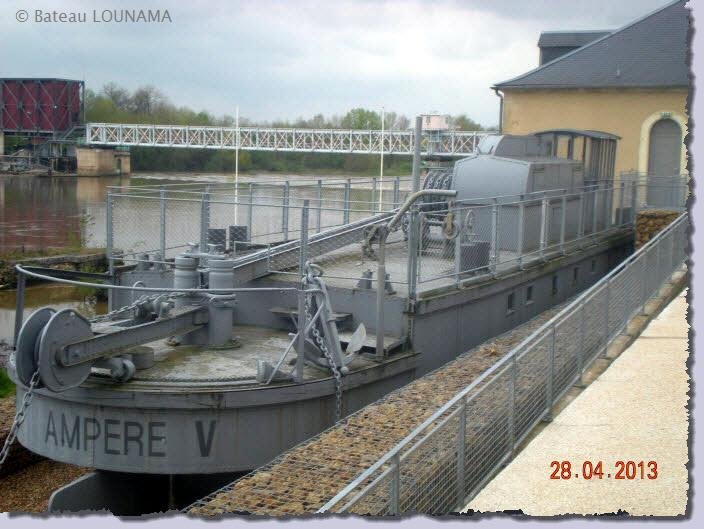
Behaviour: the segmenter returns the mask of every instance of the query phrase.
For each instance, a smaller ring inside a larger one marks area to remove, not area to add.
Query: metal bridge
[[[91,123],[86,123],[86,141],[88,145],[159,147],[265,151],[336,153],[413,155],[414,130],[362,130],[231,127]],[[455,157],[473,153],[480,139],[493,132],[487,131],[423,131],[421,141],[421,155],[426,156]]]

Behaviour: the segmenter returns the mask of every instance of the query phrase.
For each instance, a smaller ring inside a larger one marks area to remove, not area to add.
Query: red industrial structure
[[[6,134],[37,135],[48,135],[55,136],[83,123],[83,104],[84,82],[76,80],[43,78],[31,79],[5,78],[0,80],[0,130]]]

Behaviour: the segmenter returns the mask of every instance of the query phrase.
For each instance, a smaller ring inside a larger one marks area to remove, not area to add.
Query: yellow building
[[[678,0],[614,32],[544,32],[539,41],[541,64],[538,68],[493,87],[502,99],[501,128],[505,134],[525,134],[548,129],[565,128],[599,130],[620,136],[615,165],[616,175],[628,170],[664,176],[683,174],[686,170],[686,149],[684,144],[687,128],[687,102],[689,87],[689,69],[687,63],[687,42],[689,27],[689,13],[684,0]]]

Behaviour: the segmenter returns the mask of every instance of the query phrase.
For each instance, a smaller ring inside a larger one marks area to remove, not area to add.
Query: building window
[[[578,285],[579,281],[579,268],[578,266],[573,268],[572,285],[574,286]]]
[[[529,285],[526,289],[526,302],[525,300],[526,305],[534,303],[533,302],[533,295],[534,287],[533,285]]]
[[[558,293],[558,276],[553,274],[552,279],[552,289],[551,291],[553,296],[556,296]]]
[[[513,314],[515,311],[515,292],[513,292],[508,295],[507,300],[507,315]]]
[[[590,270],[592,274],[595,274],[597,270],[597,263],[596,259],[592,259],[591,261]]]

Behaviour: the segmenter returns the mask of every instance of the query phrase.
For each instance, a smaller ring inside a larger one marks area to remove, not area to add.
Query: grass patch
[[[14,383],[10,380],[5,371],[5,370],[0,368],[0,399],[14,393],[15,389]]]

